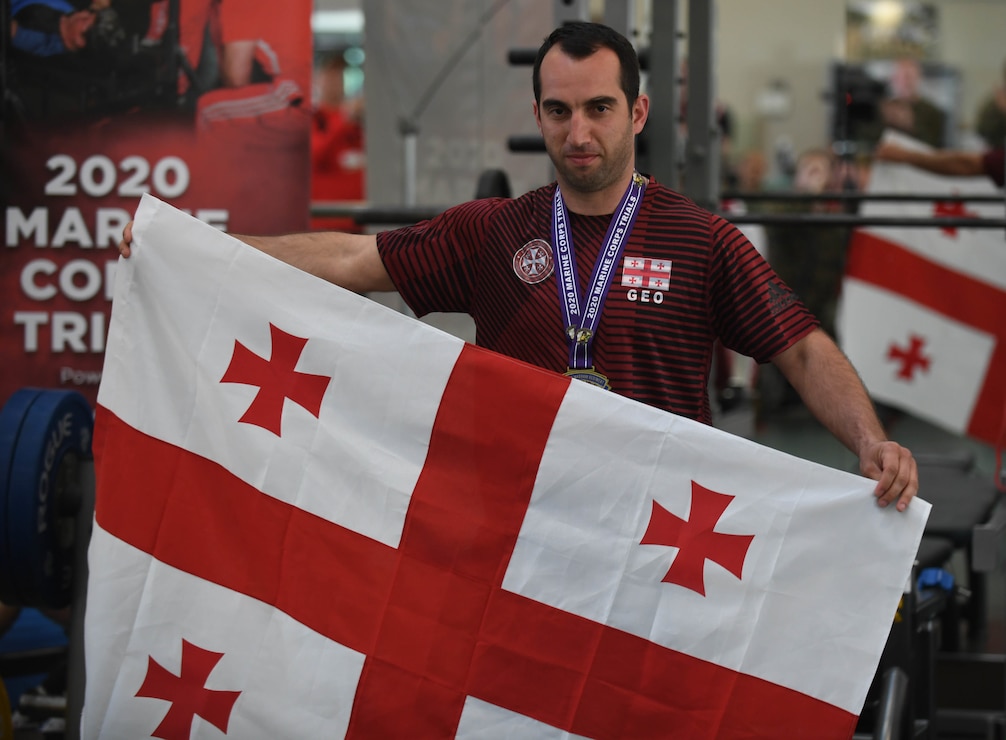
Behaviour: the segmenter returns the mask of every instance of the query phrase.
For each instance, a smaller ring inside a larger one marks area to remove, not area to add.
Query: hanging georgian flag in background
[[[120,263],[96,425],[96,518],[89,556],[83,737],[397,737],[848,738],[852,733],[910,571],[930,505],[917,499],[905,514],[875,506],[872,481],[802,460],[484,350],[287,266],[145,195],[136,214],[134,256]]]
[[[851,240],[838,323],[839,341],[874,398],[896,406],[953,432],[964,433],[993,444],[1000,443],[1006,411],[1006,239],[999,229],[869,227],[856,229]],[[877,162],[873,167],[867,193],[943,193],[961,195],[999,193],[988,178],[940,177],[906,165]],[[864,202],[861,214],[933,218],[943,215],[1003,218],[1004,206],[998,203]],[[891,133],[885,134],[904,146],[924,147],[919,142]]]

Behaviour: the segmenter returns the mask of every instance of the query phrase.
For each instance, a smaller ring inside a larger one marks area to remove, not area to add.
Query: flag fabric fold
[[[145,195],[135,216],[133,256],[119,265],[95,434],[97,495],[85,632],[87,675],[83,737],[296,737],[633,738],[850,737],[912,567],[930,506],[919,499],[904,514],[876,507],[872,481],[806,461],[476,347],[279,262]]]
[[[900,408],[945,429],[996,445],[1006,444],[1006,322],[1006,255],[1002,230],[975,228],[862,227],[855,230],[851,239],[837,326],[840,342],[874,399]],[[872,168],[867,193],[931,193],[957,196],[1001,194],[987,177],[941,177],[907,165],[878,162]],[[934,218],[939,216],[1001,218],[1006,214],[1004,203],[864,201],[862,215]],[[892,131],[884,135],[902,146],[924,148],[922,144]]]

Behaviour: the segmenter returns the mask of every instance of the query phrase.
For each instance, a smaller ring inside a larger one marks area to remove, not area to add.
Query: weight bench
[[[935,673],[939,636],[938,624],[945,610],[953,604],[954,594],[939,586],[933,588],[920,586],[918,575],[927,568],[943,569],[955,551],[954,543],[943,537],[923,536],[912,573],[910,587],[906,592],[890,633],[853,736],[854,740],[894,740],[898,738],[935,739]]]
[[[968,626],[968,635],[972,642],[984,634],[986,622],[986,574],[997,567],[1002,560],[1000,553],[1002,539],[1006,536],[1006,508],[991,476],[979,474],[974,468],[974,455],[969,452],[946,454],[922,454],[916,456],[919,470],[919,496],[933,505],[923,538],[940,538],[951,543],[954,549],[963,553],[967,567],[967,582],[963,584],[972,592],[962,615]],[[955,621],[945,624],[942,647],[946,650],[959,650],[960,625]],[[955,610],[951,608],[946,613],[955,617]]]
[[[954,589],[947,590],[940,586],[919,588],[914,579],[927,568],[944,569],[956,551],[964,553],[968,571],[965,586],[972,591],[964,614],[972,640],[984,632],[986,604],[985,575],[1004,561],[1001,544],[1006,537],[1006,508],[991,477],[976,473],[973,455],[969,451],[946,454],[916,454],[920,483],[919,496],[933,505],[917,555],[911,587],[890,635],[854,738],[861,740],[902,737],[935,738],[938,731],[938,652],[959,649],[961,614]]]

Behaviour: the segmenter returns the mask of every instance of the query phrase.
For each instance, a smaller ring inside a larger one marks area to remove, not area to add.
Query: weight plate
[[[93,412],[87,400],[75,391],[42,390],[27,410],[16,444],[9,478],[7,496],[7,537],[15,589],[23,605],[59,608],[71,603],[74,564],[74,536],[81,495],[80,463],[91,457],[91,440],[93,429]]]
[[[19,436],[29,409],[42,390],[33,388],[26,388],[15,391],[0,410],[0,602],[14,605],[18,603],[18,597],[14,585],[14,578],[11,563],[10,543],[7,538],[7,494],[12,465]]]

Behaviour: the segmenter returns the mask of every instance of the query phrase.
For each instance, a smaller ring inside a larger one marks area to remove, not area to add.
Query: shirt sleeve
[[[819,321],[810,312],[791,288],[783,282],[769,264],[736,227],[718,216],[712,216],[712,247],[709,292],[713,325],[718,335],[727,347],[765,363],[794,344],[819,326]]]
[[[470,312],[477,285],[478,268],[481,251],[486,242],[493,214],[509,199],[492,198],[472,201],[453,207],[431,219],[412,226],[377,233],[378,250],[385,267],[404,301],[418,317],[433,312]]]

